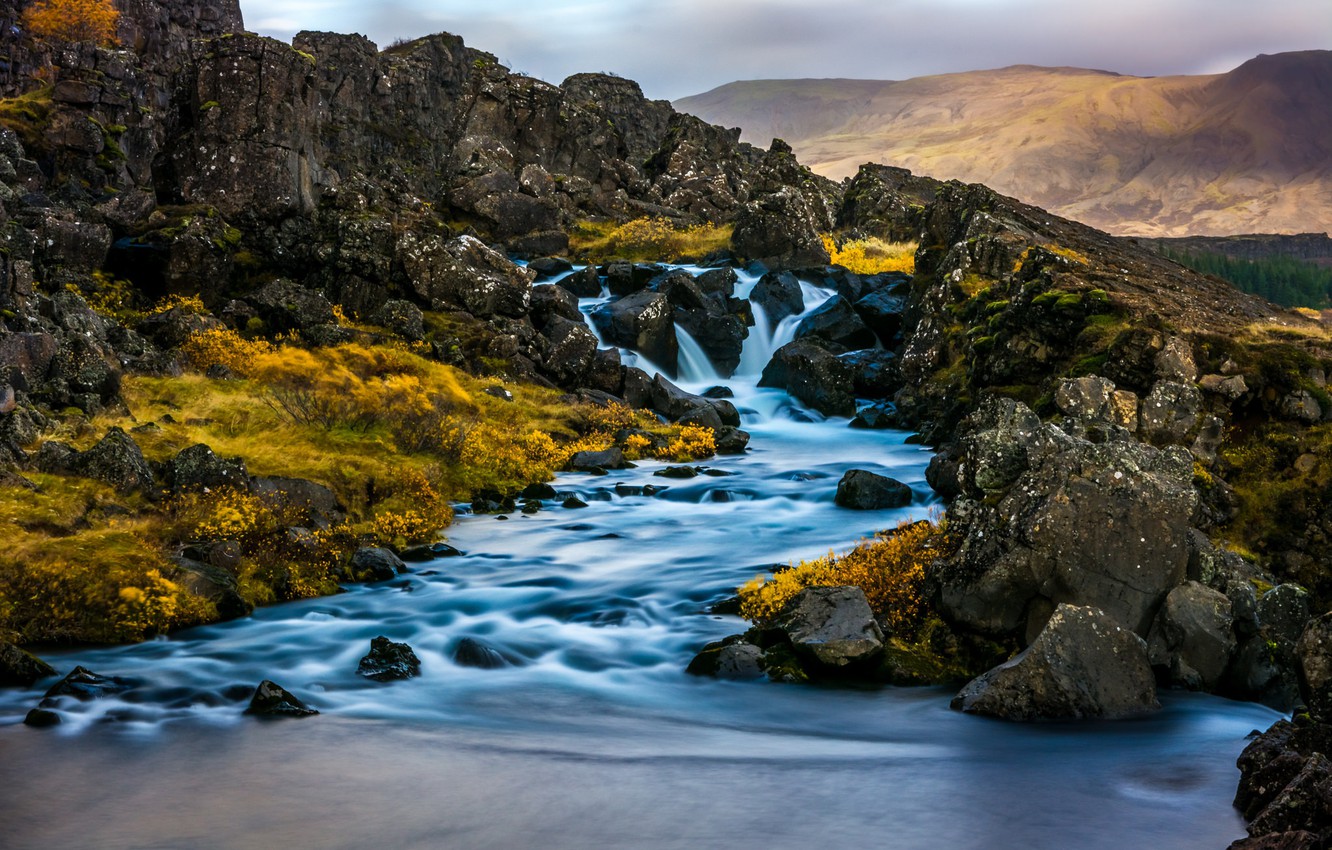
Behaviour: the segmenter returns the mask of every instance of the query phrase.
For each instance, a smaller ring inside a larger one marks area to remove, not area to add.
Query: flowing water
[[[696,391],[720,382],[732,387],[752,440],[748,455],[709,461],[710,474],[683,481],[656,477],[660,462],[604,476],[563,475],[556,488],[582,497],[588,509],[549,507],[535,516],[461,516],[449,536],[465,555],[418,565],[396,581],[353,588],[343,595],[259,610],[254,616],[135,646],[48,653],[51,663],[133,678],[139,684],[121,696],[61,707],[63,725],[38,731],[19,723],[42,689],[0,691],[0,848],[844,847],[870,843],[903,848],[1221,848],[1243,832],[1230,803],[1245,735],[1277,717],[1265,708],[1207,697],[1165,694],[1163,711],[1148,719],[1122,723],[1014,725],[953,714],[941,689],[831,689],[695,679],[682,670],[702,644],[745,628],[738,618],[705,614],[708,605],[772,565],[826,552],[935,507],[922,473],[929,456],[899,432],[861,432],[803,410],[783,393],[755,387],[758,368],[794,330],[790,320],[772,328],[760,312],[738,375],[723,382],[684,340],[680,384]],[[851,467],[874,469],[910,484],[918,498],[909,509],[863,513],[838,510],[831,501],[840,475]],[[354,675],[357,661],[377,634],[412,644],[424,665],[418,679],[381,685]],[[240,715],[254,683],[271,677],[322,710],[320,718],[261,723]],[[463,636],[478,638],[503,653],[511,666],[487,671],[454,665],[451,653]],[[667,487],[648,497],[620,485]],[[810,287],[807,307],[828,296]]]

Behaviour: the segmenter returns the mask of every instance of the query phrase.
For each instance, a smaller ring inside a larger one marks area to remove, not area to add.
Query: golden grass
[[[618,259],[632,261],[657,261],[674,262],[701,258],[710,253],[729,248],[734,225],[714,225],[706,224],[681,226],[665,218],[638,218],[625,223],[584,221],[578,222],[570,232],[570,250],[577,257],[591,261]]]
[[[830,256],[832,264],[842,266],[855,273],[869,275],[890,272],[915,273],[915,255],[919,245],[914,242],[890,242],[874,237],[856,240],[846,240],[839,245],[831,235],[823,235],[823,243]]]

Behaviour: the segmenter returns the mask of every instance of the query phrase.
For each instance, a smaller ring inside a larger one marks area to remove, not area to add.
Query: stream
[[[1135,722],[1016,725],[950,712],[949,691],[935,688],[827,688],[698,679],[682,671],[703,644],[746,628],[739,618],[706,613],[709,606],[772,566],[847,548],[859,538],[939,509],[923,475],[930,453],[901,432],[856,430],[803,409],[781,391],[756,388],[758,371],[795,329],[792,319],[770,329],[760,310],[737,375],[722,380],[685,337],[679,385],[696,392],[719,383],[730,387],[752,438],[747,455],[707,461],[711,474],[685,480],[657,478],[658,461],[605,476],[562,474],[555,486],[588,502],[587,509],[561,509],[555,501],[535,516],[460,516],[448,539],[466,554],[418,565],[394,581],[350,588],[344,595],[259,609],[253,616],[136,645],[43,653],[63,674],[77,664],[139,682],[123,695],[61,707],[62,725],[41,731],[20,724],[47,686],[0,691],[0,848],[258,848],[847,847],[868,844],[905,848],[1223,848],[1244,833],[1231,803],[1244,736],[1279,717],[1261,706],[1194,694],[1162,693],[1163,711]],[[912,506],[897,510],[852,513],[832,504],[837,481],[851,467],[899,478],[917,494]],[[379,684],[354,674],[375,635],[409,643],[423,662],[419,679]],[[262,722],[241,715],[256,682],[272,678],[323,712],[307,720]],[[511,661],[502,669],[461,668],[450,659],[464,636],[483,640]],[[621,495],[616,484],[666,487],[654,496]],[[807,308],[830,294],[805,285]]]

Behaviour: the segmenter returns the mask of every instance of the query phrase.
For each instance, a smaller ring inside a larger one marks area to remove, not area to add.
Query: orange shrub
[[[103,46],[112,46],[117,43],[116,28],[119,14],[110,0],[38,0],[22,13],[22,24],[34,37],[66,42],[88,42]]]

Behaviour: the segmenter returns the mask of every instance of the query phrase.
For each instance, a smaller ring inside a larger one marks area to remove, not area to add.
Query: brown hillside
[[[980,182],[1044,208],[1118,234],[1165,236],[1321,232],[1332,227],[1332,50],[1260,56],[1223,75],[1141,78],[1085,69],[1023,66],[895,81],[833,80],[768,80],[733,83],[677,102],[676,106],[713,123],[742,127],[745,140],[765,146],[773,136],[783,138],[817,171],[837,179],[853,175],[863,161],[893,164],[939,178]]]

